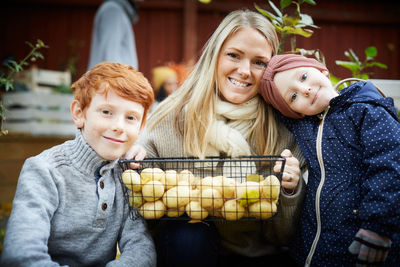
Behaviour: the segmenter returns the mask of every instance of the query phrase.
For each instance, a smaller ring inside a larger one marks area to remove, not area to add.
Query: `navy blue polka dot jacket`
[[[393,257],[399,257],[400,193],[400,124],[397,118],[392,98],[383,98],[370,82],[359,82],[340,91],[340,95],[331,100],[328,112],[322,121],[317,115],[298,120],[286,118],[279,114],[285,124],[293,133],[307,161],[309,174],[308,178],[306,198],[301,220],[300,230],[292,248],[296,258],[302,265],[309,263],[313,266],[353,266],[356,258],[347,251],[359,229],[363,228],[391,238],[393,243],[387,262],[399,260]],[[317,142],[319,130],[321,139]]]

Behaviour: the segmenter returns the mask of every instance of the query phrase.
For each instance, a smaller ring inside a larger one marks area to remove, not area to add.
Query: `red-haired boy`
[[[21,171],[11,213],[6,231],[1,264],[5,266],[25,265],[30,266],[55,266],[59,265],[82,266],[155,266],[156,256],[153,242],[141,217],[130,219],[128,204],[124,201],[122,188],[118,178],[122,171],[118,165],[118,160],[135,142],[145,122],[148,111],[154,100],[153,90],[145,77],[130,66],[117,63],[104,62],[95,66],[72,85],[75,98],[71,105],[71,112],[74,122],[78,129],[75,139],[49,149],[36,156],[27,159]],[[115,260],[117,242],[122,255]]]

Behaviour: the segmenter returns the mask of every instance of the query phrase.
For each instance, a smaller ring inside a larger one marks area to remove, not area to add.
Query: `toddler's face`
[[[144,109],[141,104],[128,100],[117,95],[113,90],[109,90],[108,95],[95,93],[92,98],[91,103],[84,113],[82,113],[79,120],[74,122],[78,127],[82,129],[82,134],[87,143],[103,158],[107,160],[114,160],[119,158],[129,150],[137,139],[140,132]]]
[[[299,67],[277,73],[274,78],[274,81],[278,89],[285,101],[292,110],[304,115],[315,115],[321,113],[328,107],[330,100],[338,95],[326,74],[315,68],[311,67]]]

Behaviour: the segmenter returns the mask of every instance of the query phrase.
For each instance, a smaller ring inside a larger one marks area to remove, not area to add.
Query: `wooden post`
[[[197,50],[197,0],[183,0],[184,4],[183,13],[183,42],[183,58],[184,62],[194,62]]]

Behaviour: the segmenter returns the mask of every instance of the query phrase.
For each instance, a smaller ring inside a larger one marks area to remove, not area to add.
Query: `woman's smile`
[[[243,88],[243,87],[247,87],[251,85],[250,83],[241,82],[237,80],[236,80],[233,78],[228,78],[231,82],[233,84],[236,86]]]

